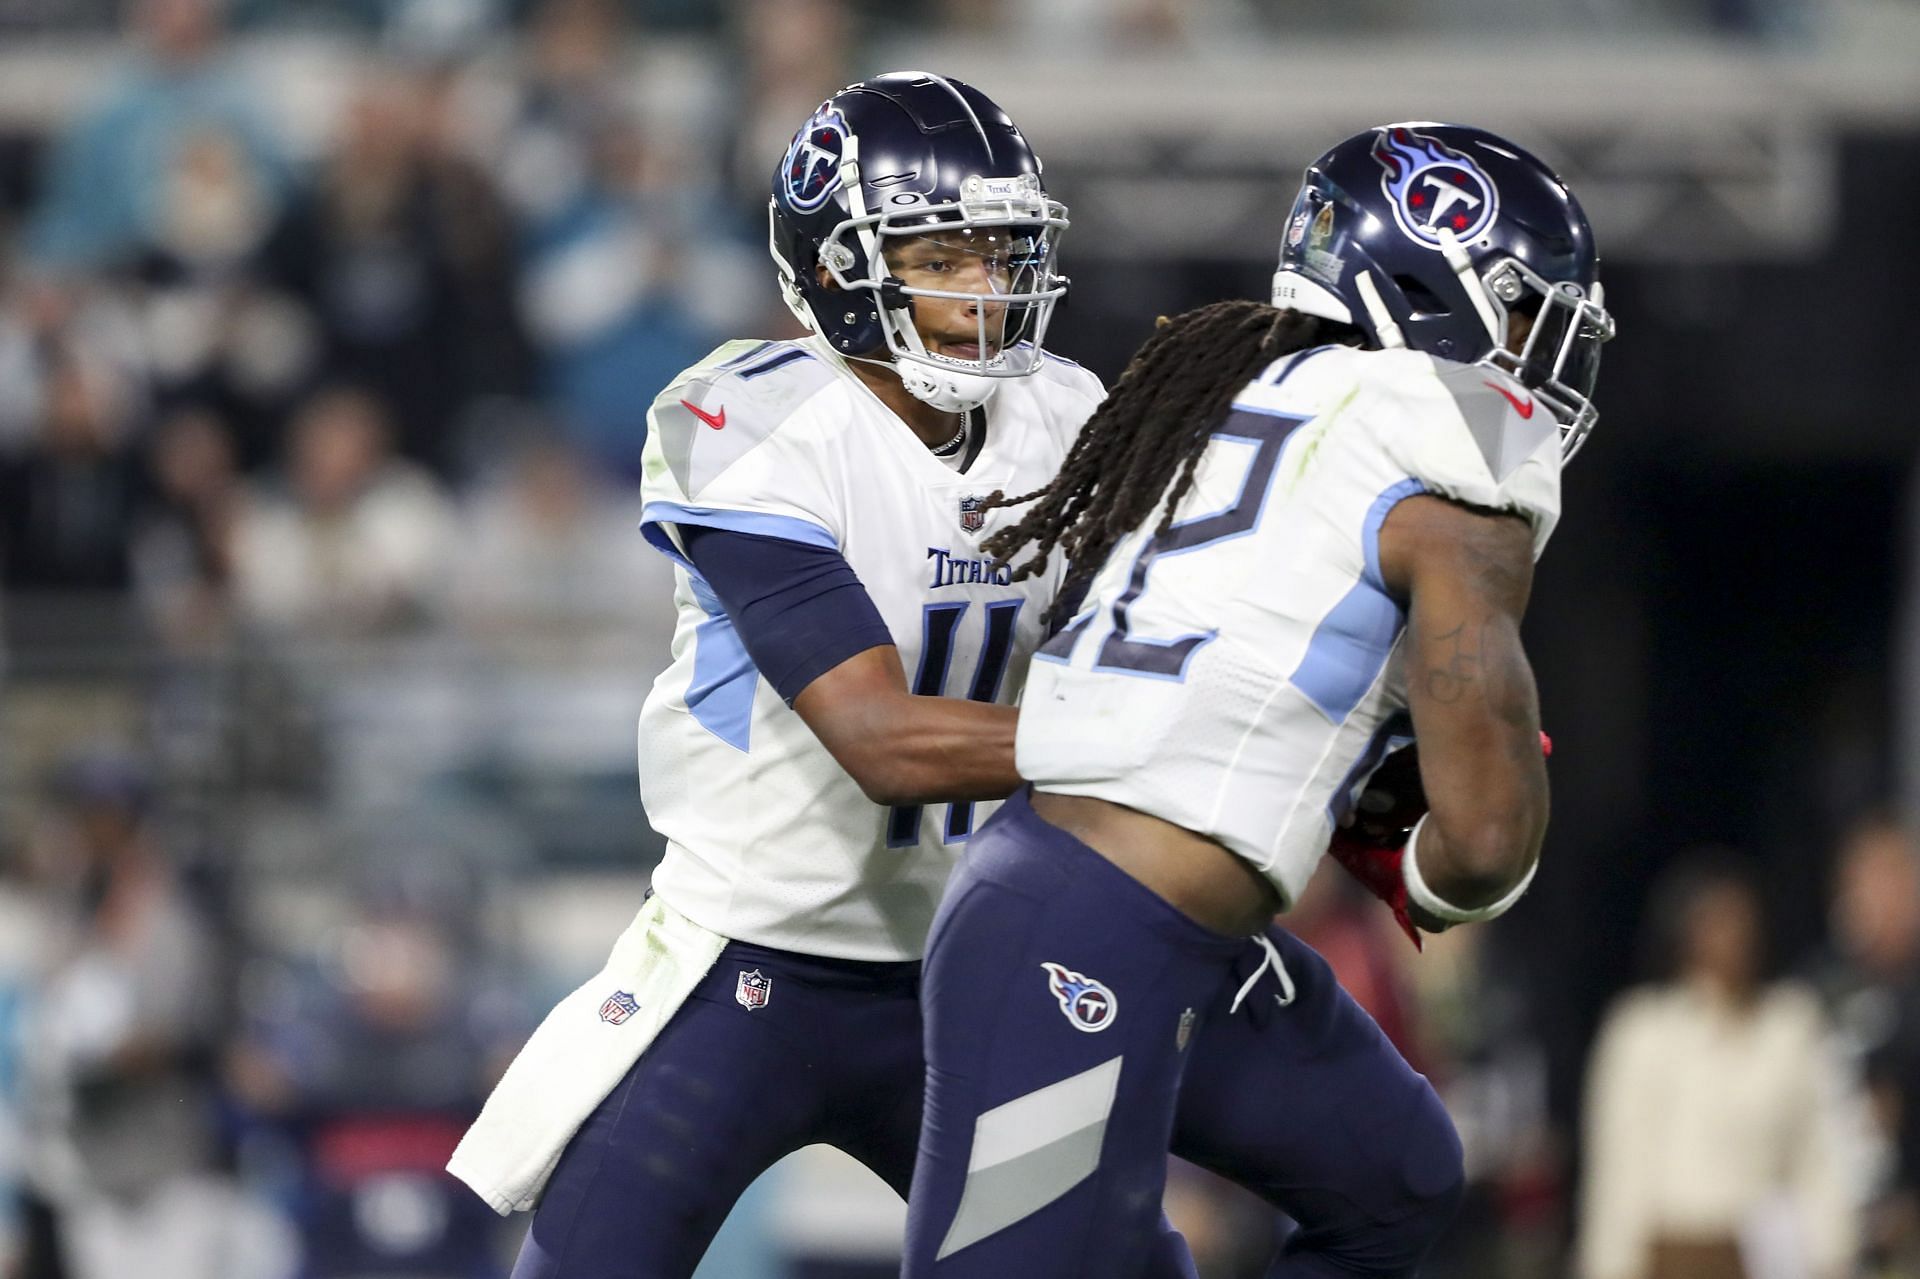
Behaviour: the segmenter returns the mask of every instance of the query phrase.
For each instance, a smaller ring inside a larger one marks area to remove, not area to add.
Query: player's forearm
[[[1543,782],[1539,799],[1517,803],[1511,811],[1448,822],[1434,812],[1421,827],[1416,850],[1419,875],[1440,899],[1465,910],[1476,910],[1498,901],[1519,885],[1537,861],[1545,827],[1546,806]]]
[[[1434,737],[1445,741],[1449,750],[1422,750],[1421,769],[1431,808],[1417,840],[1418,874],[1441,900],[1469,911],[1493,904],[1521,883],[1536,863],[1548,821],[1550,795],[1531,677],[1518,651],[1516,638],[1506,673],[1510,702],[1475,720],[1451,722]]]
[[[1464,622],[1410,631],[1410,673],[1414,724],[1421,741],[1420,772],[1431,810],[1417,840],[1418,874],[1441,900],[1471,911],[1498,901],[1520,883],[1536,863],[1547,822],[1550,795],[1540,744],[1537,693],[1513,616],[1482,616]]]
[[[909,696],[898,699],[878,725],[849,769],[866,794],[876,802],[891,805],[1005,798],[1021,783],[1014,765],[1014,742],[1017,711],[1012,707],[943,697]]]

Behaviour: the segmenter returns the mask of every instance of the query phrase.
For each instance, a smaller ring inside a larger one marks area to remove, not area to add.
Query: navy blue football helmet
[[[824,102],[797,132],[773,176],[769,238],[784,300],[797,317],[846,357],[860,358],[884,348],[909,391],[934,406],[956,411],[984,403],[999,379],[1032,374],[1044,360],[1042,344],[1055,305],[1068,284],[1054,269],[1058,242],[1068,223],[1065,206],[1045,195],[1040,162],[1012,121],[989,98],[964,83],[925,73],[900,72],[849,85]],[[884,252],[890,239],[930,233],[960,232],[997,262],[994,306],[977,308],[978,360],[928,352],[911,320],[915,297],[979,300],[977,293],[908,287],[888,270]]]
[[[1355,325],[1379,348],[1407,347],[1461,363],[1482,363],[1505,370],[1533,390],[1561,424],[1563,457],[1576,453],[1598,418],[1591,399],[1598,372],[1600,346],[1615,334],[1598,277],[1598,258],[1589,221],[1566,184],[1527,151],[1481,128],[1433,123],[1404,123],[1376,127],[1334,146],[1309,167],[1289,218],[1273,283],[1273,305]],[[1533,321],[1520,350],[1508,350],[1509,315],[1518,313]]]

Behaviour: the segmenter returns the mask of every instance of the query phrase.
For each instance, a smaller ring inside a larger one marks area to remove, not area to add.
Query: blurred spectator
[[[695,165],[691,152],[669,132],[615,117],[602,122],[593,137],[590,180],[574,201],[530,228],[522,298],[530,329],[541,351],[547,388],[571,436],[586,453],[616,473],[637,479],[650,403],[673,375],[705,355],[731,328],[753,322],[772,299],[741,240],[732,230],[712,174]]]
[[[260,98],[221,59],[226,0],[127,0],[127,22],[144,55],[122,73],[59,141],[53,153],[44,199],[29,229],[27,247],[38,266],[61,273],[122,264],[145,252],[160,252],[194,261],[232,262],[256,247],[286,184],[287,172]]]
[[[59,351],[50,363],[39,436],[21,456],[0,463],[0,576],[9,592],[119,592],[129,583],[128,553],[137,492],[137,468],[127,448],[128,402],[124,387],[108,365],[75,346]]]
[[[591,178],[593,141],[606,122],[617,119],[626,111],[625,76],[630,69],[633,43],[622,8],[611,0],[542,0],[533,10],[528,24],[524,81],[496,163],[505,192],[522,222],[536,224],[553,218],[584,197]]]
[[[26,1159],[21,1056],[30,1007],[49,952],[48,926],[30,885],[24,881],[13,850],[0,843],[0,1275],[17,1276],[28,1249],[29,1228],[22,1197]]]
[[[632,655],[636,624],[653,623],[646,638],[663,664],[671,635],[673,578],[670,562],[646,545],[637,532],[637,500],[587,469],[579,455],[558,440],[543,440],[521,447],[509,463],[469,496],[454,603],[458,618],[474,633],[507,632],[563,645],[594,638],[593,624],[618,628],[623,658]]]
[[[133,389],[143,384],[146,365],[145,338],[133,309],[113,290],[102,287],[64,287],[29,277],[0,249],[0,459],[31,447],[44,419],[55,367],[73,351],[113,372],[119,383]]]
[[[523,395],[530,389],[531,359],[515,308],[513,229],[490,176],[469,157],[459,133],[457,79],[448,68],[384,73],[363,86],[347,107],[341,130],[312,189],[295,204],[277,231],[269,253],[270,269],[318,316],[330,373],[367,385],[393,408],[399,452],[445,473],[452,468],[461,418],[482,395]]]
[[[850,55],[855,46],[854,17],[846,0],[742,0],[733,6],[734,28],[740,47],[741,72],[735,79],[743,90],[735,100],[737,115],[733,132],[731,181],[749,208],[764,207],[771,180],[797,127],[836,89],[857,79]]]
[[[1075,56],[1099,56],[1125,52],[1183,48],[1201,42],[1219,43],[1246,36],[1251,28],[1251,11],[1245,0],[1217,0],[1199,5],[1186,0],[1056,0],[1044,5],[1006,3],[1002,0],[941,0],[941,17],[955,29],[988,33],[997,40],[1069,51]]]
[[[1858,825],[1848,836],[1838,857],[1831,916],[1832,951],[1815,973],[1833,1018],[1842,1052],[1868,1090],[1869,1140],[1877,1154],[1867,1175],[1871,1185],[1866,1254],[1873,1275],[1920,1275],[1920,856],[1907,829],[1877,817]]]
[[[258,1129],[251,1140],[291,1148],[299,1173],[291,1197],[306,1245],[306,1276],[316,1279],[390,1275],[421,1279],[478,1279],[496,1273],[493,1213],[443,1170],[457,1140],[529,1027],[524,992],[479,942],[480,891],[473,868],[434,848],[373,848],[355,879],[350,913],[319,954],[273,953],[249,964],[241,1033],[228,1056],[228,1079]]]
[[[260,496],[246,504],[235,531],[233,552],[240,605],[248,617],[276,630],[326,637],[360,636],[418,625],[436,601],[451,548],[451,508],[430,475],[393,456],[386,407],[362,390],[334,389],[320,393],[303,406],[290,431],[285,493]]]
[[[133,548],[136,583],[145,612],[155,630],[176,649],[194,650],[225,637],[230,612],[233,571],[233,536],[242,494],[231,437],[220,418],[208,410],[188,407],[167,418],[155,432],[151,463],[155,499],[144,517]]]
[[[651,682],[669,663],[674,620],[672,563],[638,537],[635,499],[613,488],[564,443],[550,440],[526,446],[469,500],[451,603],[452,619],[462,633],[481,642],[490,674],[480,695],[467,700],[485,716],[488,762],[514,777],[602,778],[624,792],[631,788],[633,720]]]
[[[1590,1064],[1586,1116],[1586,1166],[1577,1261],[1583,1279],[1843,1279],[1852,1273],[1858,1227],[1842,1146],[1841,1073],[1828,1053],[1826,1025],[1810,992],[1763,978],[1761,905],[1748,870],[1729,860],[1705,856],[1673,868],[1656,888],[1651,913],[1653,936],[1667,970],[1663,982],[1622,997],[1605,1018]]]
[[[76,1279],[120,1279],[135,1272],[150,1279],[277,1279],[292,1272],[291,1242],[276,1217],[242,1197],[229,1180],[213,1172],[213,1115],[208,1062],[225,1000],[215,939],[148,823],[149,786],[138,765],[120,754],[83,756],[64,767],[56,783],[57,812],[32,849],[42,911],[52,931],[51,962],[28,1039],[34,1072],[36,1137],[31,1166],[37,1189],[54,1210],[66,1272]]]
[[[614,0],[542,0],[530,18],[529,77],[501,143],[499,169],[526,233],[520,300],[528,329],[539,350],[543,383],[571,437],[603,467],[637,478],[647,408],[666,380],[717,342],[691,299],[696,283],[709,290],[729,290],[730,276],[702,276],[686,258],[701,237],[725,236],[712,185],[715,175],[689,164],[674,129],[664,120],[641,125],[624,79],[633,73],[634,33]]]

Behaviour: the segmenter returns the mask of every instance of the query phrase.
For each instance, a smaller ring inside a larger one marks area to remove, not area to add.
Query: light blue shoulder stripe
[[[694,669],[684,699],[692,716],[701,726],[727,744],[743,752],[749,751],[753,704],[760,675],[728,615],[703,578],[693,572],[692,583],[696,600],[709,616],[695,628]]]
[[[695,627],[692,676],[683,699],[696,722],[722,741],[742,752],[749,750],[753,704],[760,675],[724,607],[702,575],[685,557],[657,522],[647,521],[640,526],[647,541],[687,571],[696,603],[708,616]]]
[[[683,566],[691,567],[659,526],[663,524],[693,524],[760,536],[772,537],[827,549],[840,550],[836,537],[822,525],[795,517],[762,512],[693,506],[657,499],[644,505],[640,525],[641,531],[650,543]]]
[[[667,534],[662,524],[693,524],[782,539],[837,550],[837,542],[826,528],[802,519],[765,513],[699,507],[658,500],[644,506],[640,528],[649,543],[687,570],[696,601],[708,617],[696,626],[693,671],[684,699],[695,720],[721,740],[743,752],[749,749],[753,706],[760,675],[717,595]]]
[[[1360,534],[1366,564],[1360,579],[1322,618],[1289,681],[1333,724],[1341,724],[1366,695],[1378,677],[1404,625],[1404,612],[1388,592],[1379,565],[1378,537],[1385,518],[1401,500],[1427,491],[1420,481],[1407,478],[1387,488],[1369,505]]]
[[[1408,478],[1389,487],[1378,496],[1370,507],[1364,521],[1362,532],[1362,540],[1368,582],[1384,594],[1386,587],[1380,566],[1378,540],[1385,518],[1401,500],[1428,492],[1426,485],[1418,479]]]

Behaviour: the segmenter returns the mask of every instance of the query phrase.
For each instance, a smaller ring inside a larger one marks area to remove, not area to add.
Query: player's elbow
[[[842,759],[842,765],[871,803],[891,807],[919,802],[914,772],[897,754],[880,745],[860,750],[854,757]]]
[[[1465,910],[1476,910],[1500,901],[1523,881],[1538,858],[1544,826],[1544,813],[1536,820],[1530,815],[1509,812],[1441,825],[1437,863],[1429,868],[1427,856],[1421,856],[1421,869],[1442,899]]]

